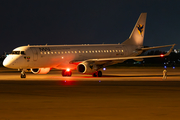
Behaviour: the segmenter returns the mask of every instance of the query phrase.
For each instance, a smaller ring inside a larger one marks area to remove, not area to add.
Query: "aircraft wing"
[[[169,45],[159,46],[151,47],[136,49],[139,50],[146,51],[152,49],[160,48],[167,47],[175,45],[174,43],[173,45]]]
[[[166,45],[166,47],[171,46],[172,46],[170,50],[168,50],[170,51],[163,55],[155,55],[141,56],[132,56],[126,57],[112,58],[106,58],[94,59],[89,59],[84,61],[91,62],[89,61],[94,62],[100,62],[109,61],[120,60],[135,59],[150,58],[157,57],[161,57],[168,56],[172,51],[175,45],[175,44],[171,45]],[[159,47],[153,47],[155,48],[159,48],[163,46],[157,46]]]

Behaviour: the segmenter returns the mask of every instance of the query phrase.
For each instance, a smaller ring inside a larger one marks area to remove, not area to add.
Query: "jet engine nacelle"
[[[90,62],[83,62],[79,64],[78,64],[77,68],[78,72],[86,74],[90,74],[96,72],[98,68],[97,67],[94,63]]]
[[[30,70],[32,71],[31,72],[35,74],[47,74],[50,70],[50,68],[34,68]]]

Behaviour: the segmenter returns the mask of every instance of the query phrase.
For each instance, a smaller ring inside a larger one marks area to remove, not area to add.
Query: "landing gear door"
[[[31,48],[31,49],[33,53],[33,60],[36,61],[37,61],[38,57],[38,53],[36,48]]]

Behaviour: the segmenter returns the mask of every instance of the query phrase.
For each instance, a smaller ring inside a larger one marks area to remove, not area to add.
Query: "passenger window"
[[[91,53],[91,51],[88,52]]]
[[[46,52],[49,54],[50,54],[50,52]]]
[[[123,53],[123,50],[122,51]]]
[[[60,54],[60,52],[57,53]]]

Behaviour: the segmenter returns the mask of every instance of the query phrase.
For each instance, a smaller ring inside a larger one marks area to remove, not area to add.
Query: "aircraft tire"
[[[62,73],[63,78],[64,77],[69,76],[70,77],[72,75],[72,71],[68,72],[65,71],[67,70],[63,70]]]
[[[63,69],[62,74],[63,77],[67,75],[65,75],[65,69],[64,71]]]
[[[72,75],[72,71],[71,70],[68,74],[68,76],[71,76]]]
[[[97,76],[96,72],[92,74],[93,77],[97,77]]]
[[[21,78],[26,78],[26,74],[21,74]]]
[[[102,72],[100,71],[98,71],[98,77],[102,77]]]

